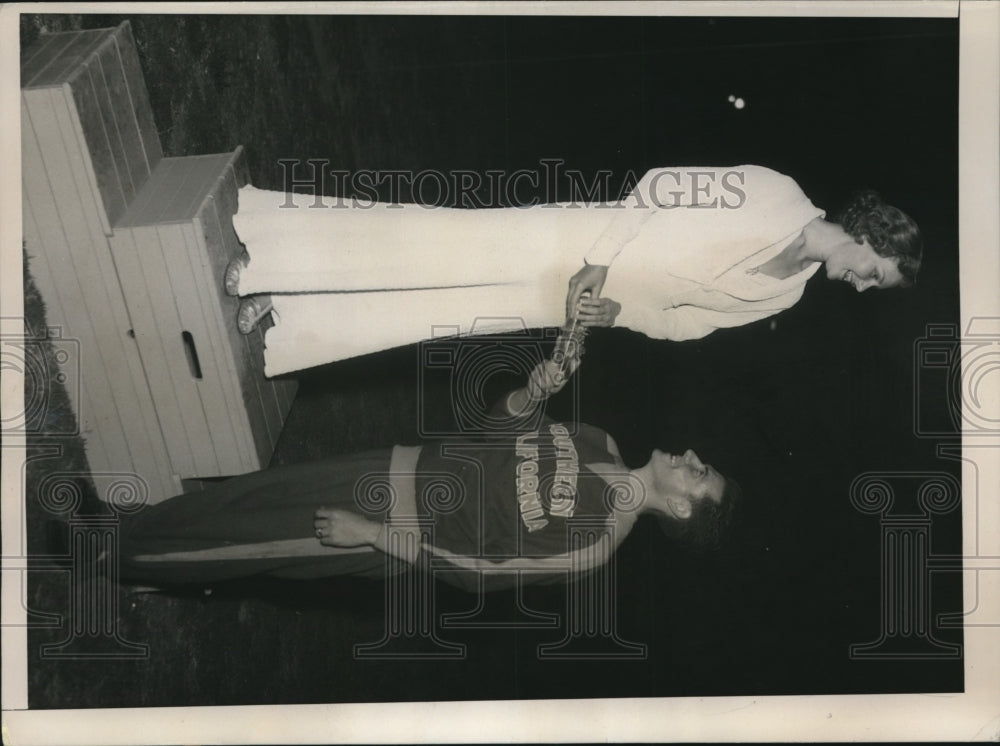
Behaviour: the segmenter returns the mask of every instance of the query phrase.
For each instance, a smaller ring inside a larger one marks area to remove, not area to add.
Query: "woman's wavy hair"
[[[902,279],[902,287],[912,286],[916,281],[922,261],[923,241],[919,227],[914,220],[897,208],[884,202],[875,190],[866,189],[856,193],[835,220],[859,244],[867,240],[879,256],[895,260]]]

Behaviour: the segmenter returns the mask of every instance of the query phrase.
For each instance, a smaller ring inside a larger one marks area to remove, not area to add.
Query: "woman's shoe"
[[[265,315],[271,311],[272,305],[269,296],[254,296],[241,300],[237,317],[237,325],[240,333],[246,335],[251,333],[257,326],[259,322]]]
[[[239,286],[240,272],[249,264],[249,256],[245,250],[239,257],[230,261],[225,270],[224,277],[224,288],[227,295],[235,297],[239,295]]]

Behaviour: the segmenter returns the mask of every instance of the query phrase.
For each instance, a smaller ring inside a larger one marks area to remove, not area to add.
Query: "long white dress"
[[[818,264],[782,281],[752,271],[781,251],[812,220],[823,215],[790,178],[756,165],[728,168],[657,169],[647,173],[622,203],[536,205],[528,208],[465,209],[359,202],[243,187],[233,224],[251,259],[240,275],[239,294],[271,293],[275,323],[265,335],[265,373],[270,376],[437,337],[514,331],[562,325],[568,280],[585,262],[611,265],[602,295],[623,304],[616,323],[656,338],[683,339],[702,337],[717,328],[741,325],[782,311],[797,302]]]

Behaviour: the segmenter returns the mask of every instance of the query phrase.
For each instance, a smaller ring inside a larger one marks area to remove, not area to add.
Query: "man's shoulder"
[[[618,448],[612,436],[602,428],[588,423],[578,422],[580,423],[559,423],[561,427],[566,428],[569,434],[573,435],[576,441],[609,453],[617,459],[621,459]]]
[[[599,427],[585,422],[563,422],[558,424],[572,432],[577,432],[581,434],[585,433],[589,436],[606,434],[606,431]]]

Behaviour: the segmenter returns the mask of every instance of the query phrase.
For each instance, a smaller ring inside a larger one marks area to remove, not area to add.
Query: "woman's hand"
[[[356,513],[338,509],[319,508],[316,512],[314,518],[315,533],[321,544],[328,546],[349,547],[372,545],[377,541],[381,525],[371,521]]]
[[[609,298],[605,297],[597,299],[581,299],[578,313],[578,317],[581,325],[585,327],[593,327],[597,326],[612,327],[621,309],[621,304]]]
[[[591,265],[587,264],[570,279],[566,305],[566,320],[572,319],[575,313],[583,293],[590,290],[592,300],[598,298],[605,282],[609,268],[605,265]]]

